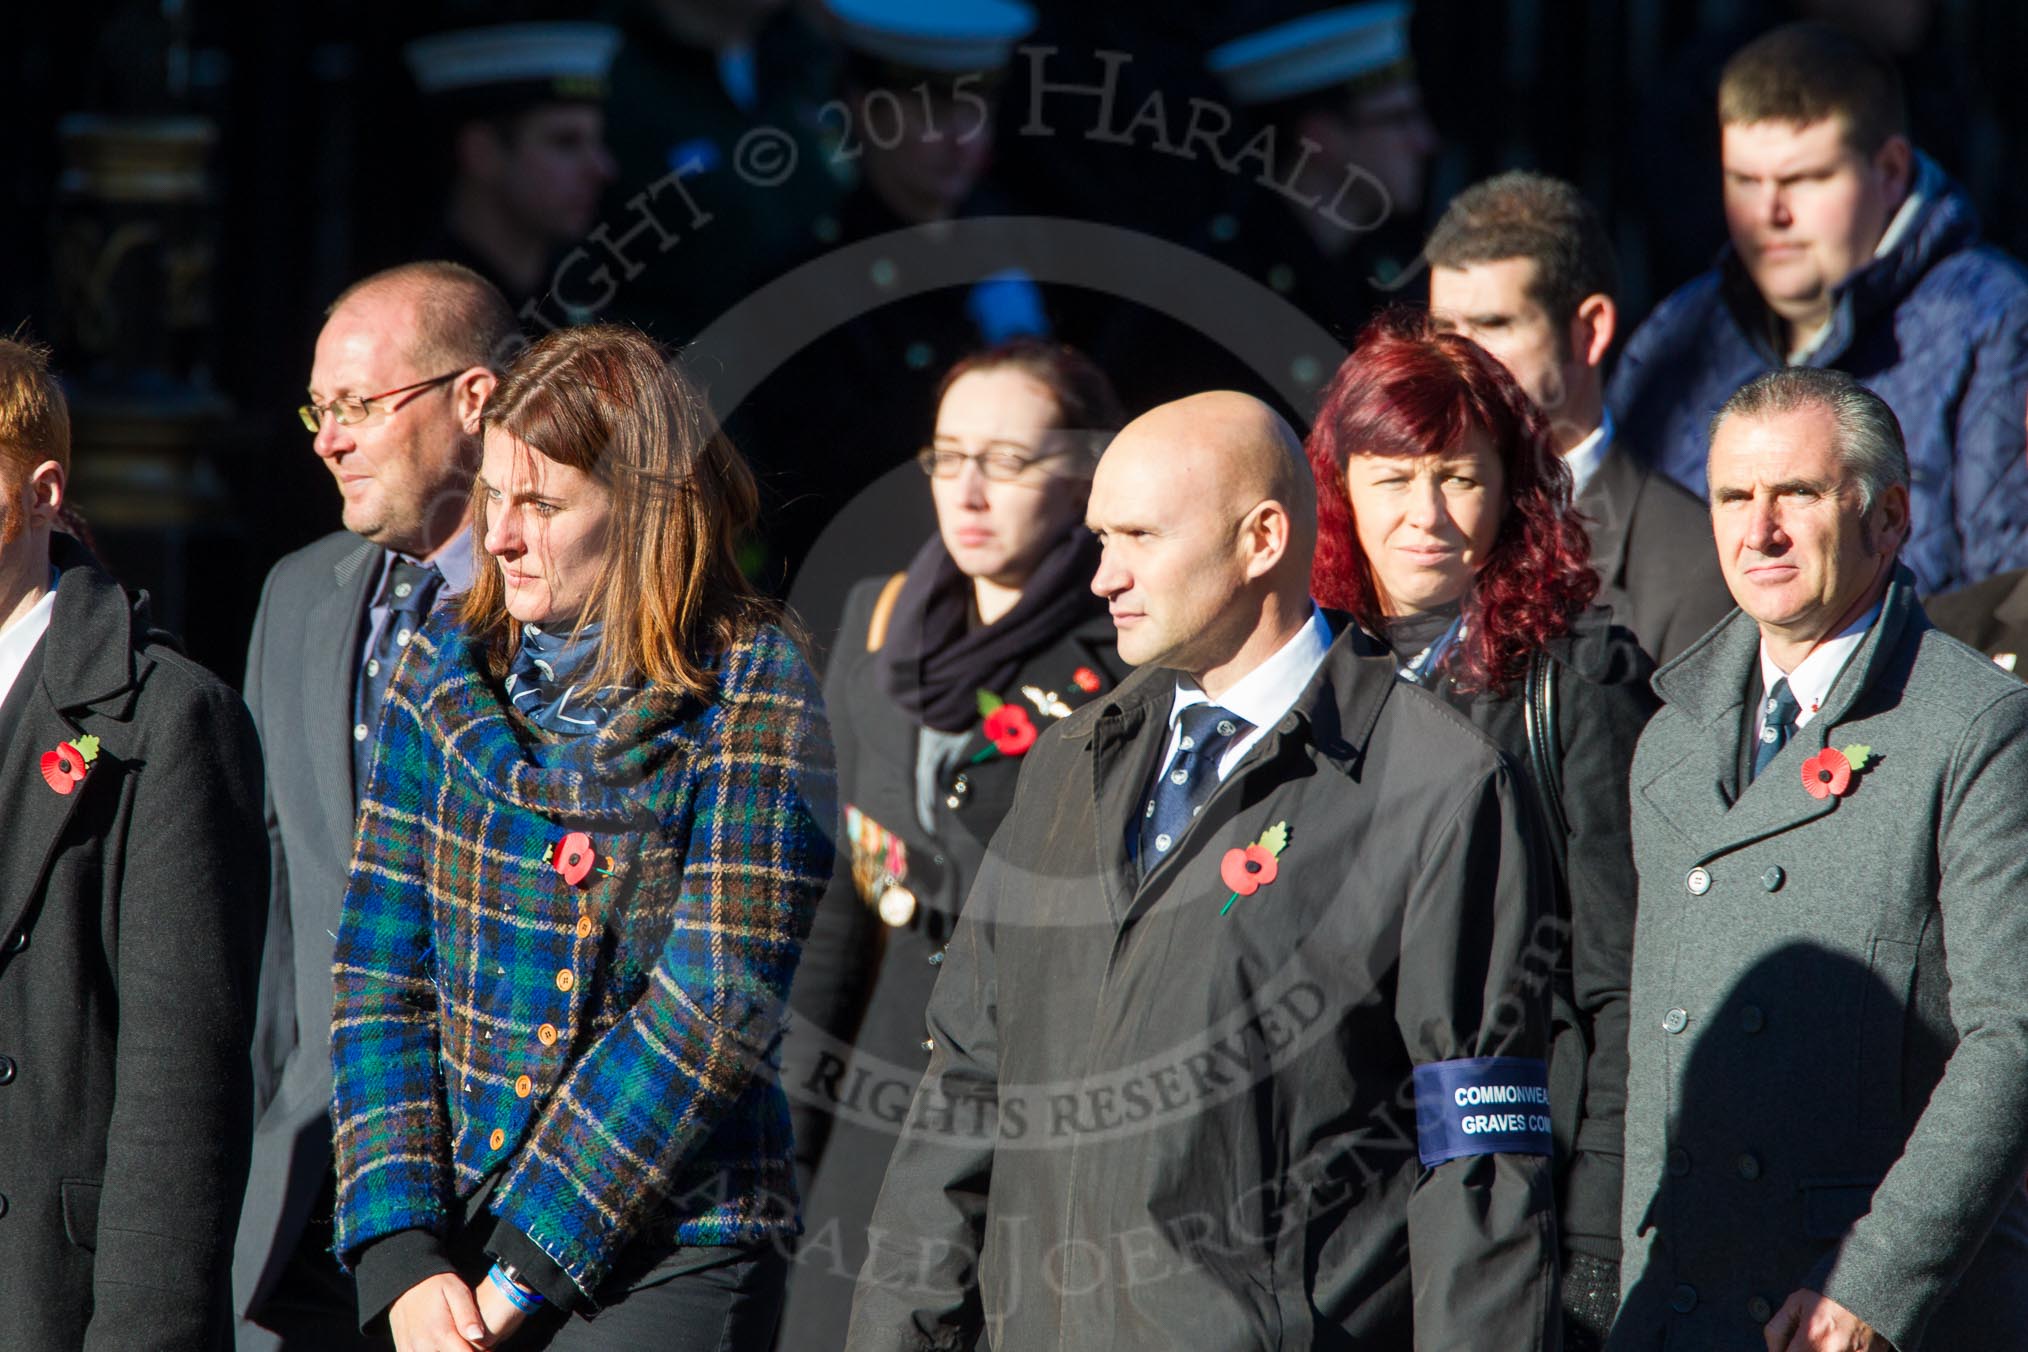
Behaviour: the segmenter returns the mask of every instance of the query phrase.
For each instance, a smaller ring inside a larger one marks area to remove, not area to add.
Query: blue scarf
[[[597,733],[627,698],[640,687],[615,685],[591,690],[578,682],[579,675],[589,675],[597,659],[601,625],[586,625],[574,639],[567,633],[548,634],[533,624],[523,624],[520,644],[505,682],[506,691],[515,708],[530,722],[546,731],[568,735]]]

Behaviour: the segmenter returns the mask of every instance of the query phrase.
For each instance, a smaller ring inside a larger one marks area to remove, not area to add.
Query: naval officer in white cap
[[[574,316],[555,314],[548,324],[530,324],[525,309],[548,294],[558,257],[593,227],[602,192],[616,173],[605,139],[604,98],[620,33],[609,25],[581,22],[528,22],[469,28],[420,38],[406,45],[403,54],[448,153],[449,172],[441,235],[424,253],[464,263],[496,284],[535,333]]]
[[[1382,294],[1377,294],[1418,250],[1427,163],[1439,144],[1423,107],[1409,45],[1410,5],[1404,0],[1376,0],[1304,14],[1247,33],[1213,49],[1206,61],[1244,115],[1247,155],[1240,156],[1241,132],[1230,137],[1234,170],[1255,180],[1258,189],[1242,212],[1212,218],[1209,249],[1262,281],[1349,342]]]

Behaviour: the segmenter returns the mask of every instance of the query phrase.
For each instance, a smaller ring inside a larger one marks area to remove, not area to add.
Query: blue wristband
[[[488,1271],[487,1278],[509,1301],[521,1313],[531,1313],[544,1303],[544,1299],[540,1293],[522,1287],[509,1276],[503,1266],[497,1263]]]

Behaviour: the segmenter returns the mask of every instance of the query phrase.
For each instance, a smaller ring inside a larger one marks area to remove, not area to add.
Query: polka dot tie
[[[1754,753],[1753,777],[1757,779],[1796,732],[1799,703],[1791,691],[1787,679],[1778,679],[1763,706],[1764,721]]]
[[[1142,877],[1171,852],[1219,783],[1218,763],[1231,744],[1251,731],[1253,725],[1222,707],[1208,703],[1189,706],[1179,716],[1180,736],[1174,755],[1155,780],[1143,805],[1136,856]]]
[[[353,739],[355,798],[364,794],[382,705],[400,655],[428,611],[444,579],[435,567],[396,557],[372,605],[387,608],[386,617],[361,654],[355,697]]]

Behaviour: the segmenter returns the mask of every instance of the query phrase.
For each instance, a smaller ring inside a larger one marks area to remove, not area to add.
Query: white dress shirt
[[[1609,410],[1602,410],[1601,424],[1583,440],[1564,454],[1563,458],[1573,477],[1572,500],[1582,494],[1609,451],[1614,432],[1614,424]]]
[[[58,573],[52,568],[48,589],[32,608],[0,631],[0,703],[4,703],[34,649],[49,627],[56,598]]]
[[[1756,738],[1766,728],[1767,697],[1778,681],[1786,679],[1799,707],[1796,722],[1797,729],[1804,727],[1815,717],[1835,682],[1881,612],[1883,603],[1877,603],[1835,636],[1822,642],[1791,672],[1783,672],[1769,655],[1763,637],[1760,654],[1763,697],[1757,719]]]
[[[1217,767],[1221,783],[1245,754],[1282,719],[1307,687],[1333,641],[1329,626],[1321,611],[1313,604],[1308,621],[1278,650],[1229,689],[1216,703],[1251,724],[1251,730],[1226,748]],[[1166,767],[1176,755],[1181,734],[1179,718],[1182,711],[1196,704],[1213,702],[1193,678],[1179,677],[1169,716],[1170,738],[1160,763]]]

